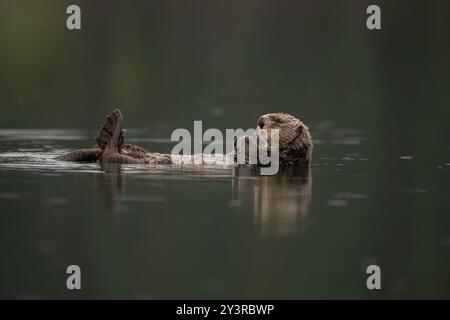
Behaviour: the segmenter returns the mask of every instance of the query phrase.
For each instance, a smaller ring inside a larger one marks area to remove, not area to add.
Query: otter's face
[[[312,143],[309,130],[300,120],[293,116],[285,113],[272,113],[261,116],[258,120],[256,129],[258,136],[263,137],[261,129],[267,129],[267,147],[270,148],[271,143],[270,139],[271,135],[270,131],[273,129],[279,129],[279,147],[281,160],[288,160],[293,159],[293,163],[297,161],[296,159],[306,158],[306,162],[309,162],[312,149]],[[283,159],[284,156],[287,159]]]
[[[273,129],[279,129],[279,144],[280,150],[287,144],[296,138],[298,134],[297,128],[302,124],[298,119],[288,114],[280,113],[274,113],[270,114],[267,114],[260,117],[257,122],[257,127],[256,129],[259,136],[261,136],[261,129],[267,129],[268,143],[270,147],[270,131]]]

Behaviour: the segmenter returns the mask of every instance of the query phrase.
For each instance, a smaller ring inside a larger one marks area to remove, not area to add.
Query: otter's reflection
[[[300,232],[305,228],[312,192],[312,182],[311,171],[309,167],[299,167],[281,168],[277,175],[271,176],[261,176],[258,172],[258,168],[251,168],[239,167],[234,169],[233,190],[233,194],[234,200],[240,201],[242,197],[250,196],[253,209],[255,227],[261,236],[268,236],[272,235],[283,236],[289,236]]]
[[[101,195],[104,199],[104,201],[108,207],[108,211],[111,213],[113,220],[114,225],[117,229],[119,227],[120,219],[120,199],[123,183],[122,178],[121,164],[101,164],[102,173],[96,176],[96,184]]]

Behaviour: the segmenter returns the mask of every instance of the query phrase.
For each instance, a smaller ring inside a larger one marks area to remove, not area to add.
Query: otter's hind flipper
[[[114,112],[107,116],[106,120],[96,138],[96,142],[100,149],[105,150],[107,146],[120,152],[123,146],[125,130],[122,129],[123,117],[121,112],[118,108]]]

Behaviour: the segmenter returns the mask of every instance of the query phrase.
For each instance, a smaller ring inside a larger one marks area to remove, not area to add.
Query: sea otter
[[[116,110],[109,115],[96,138],[96,145],[92,148],[76,150],[60,156],[56,157],[56,160],[83,162],[93,162],[100,161],[104,163],[143,164],[173,164],[192,163],[193,157],[202,156],[202,163],[209,164],[216,163],[218,157],[204,156],[200,155],[186,156],[179,156],[157,153],[152,153],[139,146],[124,143],[126,130],[122,128],[123,118],[121,110]],[[279,129],[279,164],[282,166],[290,166],[299,164],[304,165],[310,165],[312,158],[312,151],[313,145],[309,129],[298,119],[291,115],[283,113],[271,113],[259,117],[257,124],[257,133],[262,129],[266,129],[269,133],[271,129]],[[224,163],[232,163],[235,159],[234,155],[224,156]],[[247,145],[249,140],[245,140]]]

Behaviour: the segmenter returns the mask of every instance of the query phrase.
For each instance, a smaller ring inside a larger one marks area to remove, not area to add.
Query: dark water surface
[[[69,31],[66,26],[68,0],[17,0],[0,2],[0,298],[433,298],[450,298],[450,16],[450,2],[437,0],[377,1],[381,9],[381,30],[368,30],[366,25],[368,1],[247,0],[243,1],[103,1],[77,0],[81,10],[81,30]],[[124,111],[124,125],[128,130],[126,140],[157,152],[171,152],[170,135],[175,128],[192,129],[194,120],[203,120],[203,128],[254,128],[259,115],[282,111],[300,118],[310,127],[315,145],[312,170],[290,169],[268,178],[249,170],[226,167],[132,166],[63,163],[53,160],[54,156],[68,150],[90,146],[103,117],[117,107]],[[373,264],[381,266],[382,290],[374,292],[366,289],[366,266]],[[82,269],[82,291],[66,290],[66,268],[73,263]]]
[[[449,222],[450,160],[427,160],[420,152],[402,153],[400,149],[387,154],[371,156],[365,131],[356,129],[339,129],[325,123],[313,126],[316,139],[314,163],[310,172],[299,168],[282,170],[277,176],[262,177],[246,168],[235,169],[224,167],[107,165],[65,163],[52,160],[55,155],[72,148],[90,145],[94,132],[71,130],[0,130],[0,207],[1,297],[16,298],[379,298],[450,298],[450,235]],[[171,145],[163,139],[152,139],[166,134],[149,130],[129,130],[130,141],[157,151],[170,150]],[[82,291],[76,292],[66,290],[66,267],[73,263],[82,268]],[[382,290],[376,293],[367,289],[365,267],[378,263],[382,272]],[[386,160],[390,165],[379,165]]]

